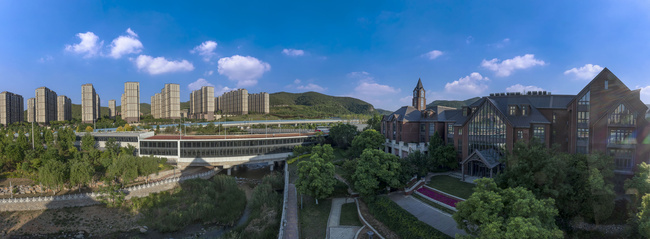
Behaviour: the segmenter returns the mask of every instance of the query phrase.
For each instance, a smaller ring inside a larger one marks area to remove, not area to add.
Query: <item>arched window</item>
[[[628,109],[624,104],[620,104],[609,116],[608,124],[612,125],[636,125],[636,114]]]

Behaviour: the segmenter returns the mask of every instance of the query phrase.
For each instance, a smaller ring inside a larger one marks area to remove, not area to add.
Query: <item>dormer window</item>
[[[517,106],[515,105],[509,105],[508,112],[510,113],[508,114],[512,116],[516,115],[517,111]]]
[[[528,115],[530,110],[528,105],[522,105],[522,116],[526,116]]]

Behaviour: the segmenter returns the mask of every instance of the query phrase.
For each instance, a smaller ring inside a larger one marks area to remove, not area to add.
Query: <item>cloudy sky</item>
[[[380,108],[391,110],[411,103],[411,93],[418,79],[422,79],[429,102],[438,99],[465,99],[494,92],[544,90],[557,94],[576,94],[604,67],[610,68],[630,89],[642,89],[642,100],[650,104],[650,3],[643,1],[617,1],[439,1],[406,1],[402,2],[362,1],[332,1],[311,3],[272,1],[212,1],[188,3],[184,1],[135,1],[116,3],[108,1],[0,1],[0,91],[9,91],[31,98],[38,87],[46,86],[80,104],[81,84],[93,83],[105,107],[111,98],[119,101],[125,81],[139,81],[141,86],[141,102],[146,102],[167,83],[181,84],[181,101],[188,101],[190,91],[205,85],[215,85],[215,96],[230,89],[245,88],[252,92],[295,92],[316,91],[331,95],[358,97]]]

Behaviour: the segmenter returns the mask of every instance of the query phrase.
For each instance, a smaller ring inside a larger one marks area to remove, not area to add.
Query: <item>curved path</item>
[[[388,197],[421,221],[454,238],[456,234],[465,235],[467,234],[462,230],[457,228],[457,224],[451,215],[434,208],[427,204],[411,196],[406,196],[399,192],[388,195]]]

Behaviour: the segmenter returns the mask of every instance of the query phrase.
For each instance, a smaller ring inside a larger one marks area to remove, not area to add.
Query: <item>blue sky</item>
[[[216,95],[230,89],[245,88],[252,92],[303,92],[311,90],[338,96],[353,96],[367,101],[379,108],[394,110],[403,105],[410,105],[412,91],[419,77],[423,80],[428,102],[438,99],[465,99],[494,92],[544,90],[557,94],[576,94],[604,67],[610,68],[630,89],[641,89],[641,99],[650,105],[650,13],[650,4],[646,1],[398,1],[335,1],[304,3],[292,1],[120,1],[0,1],[0,91],[9,91],[31,98],[38,87],[46,86],[80,104],[81,84],[93,83],[105,107],[111,98],[119,101],[125,81],[139,81],[141,86],[141,102],[149,103],[151,96],[161,90],[166,82],[181,84],[181,101],[188,101],[191,90],[204,85],[215,85]]]

